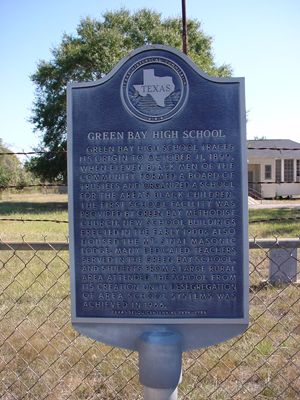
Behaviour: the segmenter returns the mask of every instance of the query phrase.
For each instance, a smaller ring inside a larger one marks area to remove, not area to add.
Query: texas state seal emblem
[[[121,86],[121,97],[124,105],[128,112],[141,120],[148,122],[161,122],[170,119],[180,111],[184,105],[186,101],[188,93],[188,84],[186,76],[183,70],[173,61],[163,57],[148,57],[138,61],[129,68],[125,74]]]

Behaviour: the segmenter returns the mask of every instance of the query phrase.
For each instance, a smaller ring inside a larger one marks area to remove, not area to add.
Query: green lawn
[[[0,398],[5,400],[14,399],[46,398],[50,400],[65,399],[140,399],[141,388],[138,382],[137,354],[126,350],[108,347],[77,334],[70,324],[69,263],[67,251],[15,251],[9,250],[1,252],[0,265],[0,333],[1,363]],[[267,283],[269,261],[265,251],[261,249],[250,251],[250,326],[246,333],[216,346],[185,353],[183,359],[183,380],[179,388],[179,399],[194,400],[209,398],[213,400],[250,400],[277,399],[294,400],[300,390],[299,372],[300,330],[299,287],[295,285],[273,287]],[[67,199],[65,195],[14,195],[0,201],[0,219],[9,218],[67,220]],[[295,237],[299,236],[299,210],[283,209],[250,210],[249,233],[270,238],[275,235]],[[62,240],[68,229],[67,223],[0,221],[2,236],[8,240],[16,240],[24,233],[26,240],[41,240],[44,234],[48,240]],[[290,218],[286,221],[274,222],[273,218]],[[268,222],[254,223],[262,219]]]
[[[267,238],[276,236],[279,237],[299,237],[300,231],[300,209],[280,208],[282,209],[258,209],[260,210],[250,209],[249,212],[249,236],[257,236],[263,238]]]
[[[3,238],[14,238],[14,240],[21,235],[26,235],[26,239],[35,240],[46,235],[49,240],[63,240],[68,234],[68,224],[64,222],[68,220],[67,210],[68,206],[67,201],[67,196],[58,194],[45,194],[37,193],[35,194],[12,194],[4,196],[0,203],[0,229]],[[249,209],[249,237],[271,238],[275,236],[286,237],[298,237],[300,233],[300,209],[280,208],[282,209]],[[24,220],[24,222],[16,221],[12,221],[12,219]],[[62,223],[50,221],[64,221]],[[25,221],[27,220],[36,220],[34,221]]]
[[[68,225],[66,222],[68,219],[68,204],[66,195],[52,194],[45,194],[37,193],[35,194],[12,194],[4,196],[0,203],[0,230],[2,238],[8,240],[17,240],[21,236],[25,235],[26,240],[42,240],[46,236],[48,240],[64,240],[68,232]]]

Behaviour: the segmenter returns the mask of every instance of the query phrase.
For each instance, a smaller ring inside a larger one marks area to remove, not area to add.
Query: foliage
[[[0,190],[7,187],[9,184],[10,180],[9,171],[1,165],[0,166]]]
[[[32,75],[32,79],[36,86],[36,94],[31,121],[35,125],[35,130],[41,134],[41,141],[38,150],[51,152],[33,158],[28,167],[37,175],[48,181],[66,181],[66,158],[65,154],[66,146],[66,86],[68,81],[85,81],[99,79],[109,72],[117,62],[135,48],[148,44],[164,44],[181,49],[181,18],[173,18],[162,20],[160,13],[144,9],[132,14],[125,8],[115,12],[106,12],[101,20],[86,18],[81,20],[75,35],[64,35],[59,46],[52,50],[53,59],[49,61],[40,61],[36,72]],[[189,49],[189,56],[199,67],[211,75],[218,76],[230,76],[231,70],[227,64],[217,67],[213,59],[212,46],[212,38],[204,34],[199,21],[192,19],[188,21]]]
[[[7,153],[0,155],[0,190],[6,188],[10,185],[13,185],[17,187],[17,189],[21,189],[25,186],[33,182],[33,178],[30,172],[26,170],[20,161],[15,154],[11,151],[3,144],[0,138],[0,153]]]
[[[0,140],[0,153],[7,153],[0,156],[0,186],[1,188],[5,188],[10,184],[16,184],[16,182],[18,178],[18,173],[21,167],[20,162],[16,156],[6,147],[2,144],[2,140]]]
[[[266,136],[260,136],[262,137],[256,136],[255,135],[254,140],[266,140],[267,139]]]

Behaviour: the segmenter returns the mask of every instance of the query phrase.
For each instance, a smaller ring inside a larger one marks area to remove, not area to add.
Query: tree
[[[4,145],[1,139],[0,140],[0,192],[5,189],[10,185],[14,185],[17,189],[21,189],[28,184],[33,182],[33,178],[29,172],[25,169],[20,161],[15,154]]]
[[[260,136],[262,137],[256,136],[254,136],[254,140],[266,140],[267,139],[266,136]]]
[[[36,92],[31,121],[34,125],[36,131],[40,133],[41,139],[39,146],[36,150],[48,152],[32,158],[28,166],[33,173],[45,180],[66,182],[66,86],[68,81],[83,81],[99,79],[109,72],[117,62],[135,48],[148,44],[165,44],[180,49],[182,44],[181,35],[181,18],[173,18],[162,20],[160,13],[144,9],[132,14],[125,8],[115,12],[106,12],[101,20],[86,18],[81,20],[75,35],[64,34],[60,45],[52,51],[53,60],[49,61],[41,61],[38,65],[36,72],[31,77],[36,86]],[[212,38],[204,34],[199,21],[192,19],[188,21],[189,49],[189,55],[198,66],[211,75],[218,76],[230,76],[231,69],[227,64],[217,67],[213,59],[212,46]]]
[[[0,153],[2,153],[0,157],[0,190],[7,188],[8,185],[15,185],[17,182],[19,169],[21,168],[21,164],[17,157],[3,144],[2,139],[0,139]]]

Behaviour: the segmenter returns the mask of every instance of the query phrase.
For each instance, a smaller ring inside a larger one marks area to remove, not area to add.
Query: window
[[[296,174],[297,178],[300,178],[300,160],[297,160],[296,167]]]
[[[293,182],[294,178],[294,160],[292,159],[288,159],[284,160],[284,181],[287,182]]]
[[[276,183],[280,183],[281,181],[281,168],[282,162],[281,164],[281,159],[280,159],[276,160],[275,168],[276,166],[275,177]]]
[[[272,179],[272,166],[270,165],[265,165],[265,180],[269,180]]]

